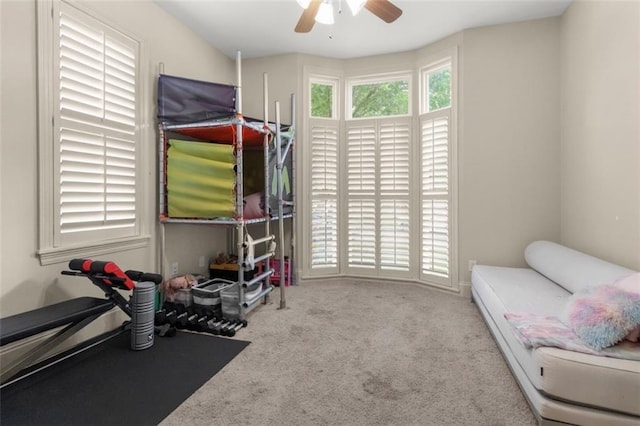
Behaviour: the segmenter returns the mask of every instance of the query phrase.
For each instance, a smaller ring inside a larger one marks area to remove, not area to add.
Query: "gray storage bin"
[[[229,319],[240,319],[240,298],[239,291],[237,283],[234,284],[221,290],[220,294],[221,296],[222,313],[224,318]]]
[[[194,307],[212,311],[215,316],[218,317],[222,316],[221,299],[221,291],[234,285],[234,283],[230,281],[216,278],[216,279],[207,280],[192,287],[191,291],[193,299],[193,305]]]

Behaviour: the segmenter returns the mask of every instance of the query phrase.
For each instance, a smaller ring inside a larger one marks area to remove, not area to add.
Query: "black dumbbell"
[[[155,324],[162,325],[168,323],[175,326],[176,319],[178,312],[177,305],[171,302],[165,302],[160,310],[155,312]]]
[[[171,322],[172,320],[175,321],[175,317],[177,314],[175,310],[168,310],[165,308],[163,308],[155,312],[154,321],[156,325],[162,325]]]
[[[212,317],[205,313],[198,313],[196,312],[188,318],[186,327],[190,330],[195,331],[201,331],[202,324],[206,324],[207,321]]]
[[[214,318],[208,321],[207,321],[205,330],[202,331],[216,335],[220,335],[220,327],[225,321],[224,319],[215,317]]]
[[[236,332],[242,328],[247,326],[247,324],[248,324],[246,320],[238,320],[231,324],[232,325],[226,327],[223,331],[223,335],[225,335],[229,337],[231,337],[235,336]]]
[[[216,335],[225,335],[223,330],[227,327],[231,325],[232,321],[224,318],[221,318],[218,322],[213,325],[212,330],[211,332]]]
[[[156,312],[156,324],[161,325],[168,322],[171,326],[175,326],[178,323],[180,315],[186,312],[187,310],[183,304],[178,304],[171,302],[166,301],[163,305],[162,309]]]
[[[203,332],[201,331],[206,331],[207,325],[210,320],[215,319],[215,316],[213,312],[214,311],[204,310],[201,314],[197,319],[193,325],[193,330]]]
[[[188,318],[194,313],[191,307],[187,307],[183,304],[177,303],[179,304],[175,304],[175,309],[176,315],[174,319],[169,323],[179,328],[186,328]]]
[[[163,308],[157,311],[156,310],[154,317],[154,321],[156,325],[162,325],[166,323],[167,319],[167,313],[166,309]]]
[[[155,326],[154,329],[155,333],[159,335],[161,337],[172,337],[176,335],[177,331],[178,330],[174,327],[167,324],[163,324],[165,325]]]
[[[227,320],[227,322],[220,327],[220,334],[224,336],[228,336],[228,330],[232,328],[235,324],[236,320]]]

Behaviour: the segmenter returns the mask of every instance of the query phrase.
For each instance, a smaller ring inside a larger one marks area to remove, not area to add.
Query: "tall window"
[[[338,271],[338,238],[339,234],[338,219],[339,208],[338,203],[338,153],[339,133],[338,110],[337,106],[338,84],[337,80],[317,77],[312,77],[310,81],[309,126],[309,137],[311,153],[310,176],[311,181],[310,236],[311,245],[310,256],[310,268],[318,273],[334,273]]]
[[[325,274],[339,273],[352,276],[397,278],[424,282],[446,288],[456,288],[455,225],[455,71],[454,56],[416,70],[382,75],[348,78],[345,85],[345,112],[342,117],[326,106],[336,99],[337,83],[329,86],[318,86],[318,81],[310,79],[309,115],[309,155],[311,202],[311,243],[307,249],[312,258],[311,275],[314,267],[323,267]],[[415,115],[412,109],[412,98],[417,98]],[[418,85],[413,84],[414,75],[419,77]]]
[[[70,248],[104,246],[140,235],[140,221],[138,188],[139,180],[138,174],[140,106],[138,89],[139,67],[139,43],[123,33],[63,1],[39,2],[40,66],[44,80],[39,100],[43,127],[40,137],[41,166],[43,177],[41,181],[41,258],[56,262],[56,256],[50,254]]]
[[[353,79],[348,82],[348,108],[351,118],[346,125],[346,226],[347,266],[350,271],[366,275],[379,275],[409,271],[410,233],[410,142],[411,138],[410,95],[411,79],[409,74]]]
[[[451,80],[451,60],[421,69],[420,134],[420,146],[421,180],[420,187],[421,221],[421,276],[425,280],[447,286],[451,286],[451,223],[450,146],[452,115]]]

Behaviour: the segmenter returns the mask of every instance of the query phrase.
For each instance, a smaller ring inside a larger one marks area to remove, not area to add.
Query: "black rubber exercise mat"
[[[250,342],[179,331],[175,337],[155,337],[153,347],[138,351],[130,350],[130,333],[126,331],[85,351],[61,361],[50,367],[0,389],[0,422],[3,426],[22,425],[156,425],[243,350]]]

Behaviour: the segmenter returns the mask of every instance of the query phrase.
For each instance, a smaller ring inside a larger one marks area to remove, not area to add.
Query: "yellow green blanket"
[[[236,175],[234,169],[236,161],[232,145],[176,140],[171,138],[167,155],[167,200],[169,217],[178,218],[201,218],[234,217],[235,209],[235,189]]]

